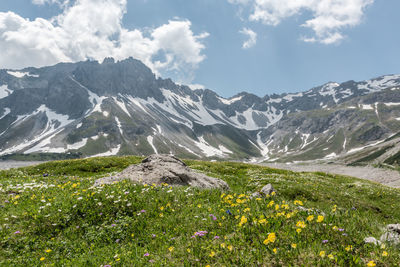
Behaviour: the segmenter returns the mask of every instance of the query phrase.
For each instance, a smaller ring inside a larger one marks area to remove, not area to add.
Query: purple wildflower
[[[208,215],[212,218],[212,220],[216,221],[217,219],[218,218],[214,215],[212,214]]]
[[[156,235],[154,234],[152,234],[152,238],[156,238]]]
[[[226,213],[229,215],[233,215],[229,209],[225,211],[227,212]]]
[[[201,236],[199,237],[203,236],[209,232],[206,231],[198,231],[197,233],[196,231],[192,237],[193,238],[198,237],[196,236]]]
[[[120,241],[120,239],[116,239],[116,243],[119,243]]]
[[[214,239],[219,239],[220,237],[219,236],[215,236]]]
[[[328,240],[323,240],[322,243],[325,244],[329,242]]]
[[[144,257],[147,257],[151,254],[147,253],[146,253],[145,252]]]
[[[16,231],[16,232],[13,233],[15,234],[20,234],[21,232],[20,231]]]
[[[140,211],[140,213],[145,213],[147,211],[143,209],[143,210]]]
[[[113,227],[114,227],[117,225],[115,224],[110,225]]]
[[[340,228],[337,230],[343,232],[345,230],[342,228]]]

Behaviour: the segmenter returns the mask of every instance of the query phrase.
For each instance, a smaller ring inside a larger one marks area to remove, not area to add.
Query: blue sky
[[[353,1],[352,5],[316,9],[314,0],[289,0],[285,1],[259,0],[130,0],[70,0],[1,0],[0,5],[0,47],[5,55],[0,60],[0,68],[18,68],[32,65],[39,66],[65,61],[76,61],[88,58],[100,59],[108,55],[121,59],[128,56],[138,57],[162,77],[169,77],[178,82],[204,85],[227,98],[244,90],[262,96],[266,94],[303,91],[330,81],[364,80],[386,74],[400,73],[400,15],[400,0],[333,0],[339,4]],[[250,37],[242,32],[246,29],[255,33],[256,39],[245,49],[242,44]],[[337,20],[327,26],[330,17]],[[312,25],[302,26],[311,20]],[[100,16],[107,19],[97,21]],[[93,28],[89,33],[85,27]],[[84,36],[92,36],[90,41]]]

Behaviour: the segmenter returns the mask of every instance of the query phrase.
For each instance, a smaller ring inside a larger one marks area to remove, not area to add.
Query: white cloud
[[[285,19],[289,17],[301,14],[303,12],[309,12],[312,18],[304,22],[301,26],[313,30],[314,36],[302,39],[307,42],[317,42],[327,44],[337,43],[344,38],[342,31],[347,28],[359,25],[362,21],[364,13],[366,7],[373,4],[375,0],[284,0],[228,0],[231,4],[250,5],[251,11],[249,17],[249,21],[259,21],[266,25],[275,26],[279,24]]]
[[[186,82],[190,82],[193,77],[193,72],[205,58],[203,51],[205,47],[201,40],[207,37],[208,33],[196,35],[191,31],[191,22],[187,20],[172,20],[159,27],[145,30],[135,29],[131,30],[123,27],[122,22],[123,17],[126,12],[127,0],[76,0],[74,4],[64,5],[62,13],[48,20],[41,18],[37,18],[33,21],[22,17],[12,12],[0,13],[0,50],[3,51],[0,60],[0,68],[20,68],[30,66],[42,66],[54,64],[60,62],[74,62],[89,59],[101,60],[110,56],[120,60],[131,56],[142,61],[158,74],[168,71],[182,72],[188,75]],[[49,0],[34,0],[36,4],[53,3],[65,4],[69,1]]]
[[[57,4],[61,6],[63,6],[67,5],[70,1],[71,0],[32,0],[32,3],[38,5],[53,4]]]
[[[248,40],[245,41],[242,46],[243,49],[248,49],[254,46],[257,42],[257,33],[252,30],[248,28],[244,28],[239,32],[241,33],[247,36],[248,36]]]

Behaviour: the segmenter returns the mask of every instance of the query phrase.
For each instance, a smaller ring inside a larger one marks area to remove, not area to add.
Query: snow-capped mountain
[[[192,90],[186,86],[176,84],[169,79],[157,78],[144,64],[132,58],[117,62],[110,58],[101,63],[94,61],[63,63],[49,67],[18,70],[0,70],[0,154],[48,152],[54,153],[79,152],[84,156],[126,154],[172,153],[185,157],[200,158],[204,157],[259,160],[292,157],[297,160],[308,149],[316,150],[313,144],[338,134],[340,127],[346,128],[346,145],[341,144],[342,149],[333,151],[329,148],[306,158],[319,158],[344,153],[350,149],[384,138],[400,130],[400,75],[389,75],[362,82],[329,83],[306,92],[260,97],[247,93],[241,93],[229,99],[222,98],[210,90]],[[373,134],[359,139],[351,137],[349,133],[361,132],[360,127],[369,132],[369,126],[377,127]]]

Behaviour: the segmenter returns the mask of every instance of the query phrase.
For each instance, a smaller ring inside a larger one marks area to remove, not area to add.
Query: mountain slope
[[[146,155],[153,153],[171,153],[190,158],[219,158],[264,160],[268,159],[295,160],[322,158],[339,154],[369,143],[384,139],[400,131],[399,95],[400,75],[390,75],[363,82],[329,83],[302,93],[275,95],[260,97],[243,92],[229,99],[222,98],[210,90],[192,90],[188,87],[175,84],[171,80],[158,78],[140,61],[131,58],[118,62],[108,58],[101,63],[94,61],[58,64],[50,67],[0,71],[0,155],[19,152],[25,153],[46,152],[58,153],[77,152],[84,156],[126,154]]]

